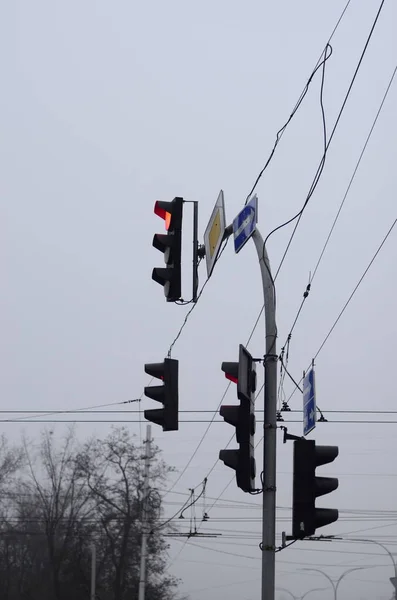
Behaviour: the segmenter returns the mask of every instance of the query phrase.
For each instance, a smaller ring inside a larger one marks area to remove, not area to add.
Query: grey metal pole
[[[343,538],[352,541],[368,543],[373,543],[379,546],[387,552],[392,562],[394,569],[394,573],[395,571],[394,577],[397,583],[397,564],[395,560],[393,555],[385,545],[377,541],[371,539],[349,538]],[[397,598],[397,588],[395,588],[394,597],[396,600]],[[394,587],[395,587],[393,583],[392,581],[393,588]]]
[[[354,567],[356,568],[351,568],[342,573],[342,574],[336,582],[333,581],[330,576],[323,571],[319,569],[315,568],[305,568],[302,570],[317,572],[321,573],[322,575],[326,577],[331,584],[333,588],[334,592],[334,600],[337,600],[337,591],[340,583],[345,576],[354,571],[361,570],[365,569],[367,567]]]
[[[262,526],[262,591],[261,596],[262,600],[275,600],[275,530],[276,508],[276,469],[277,415],[277,367],[276,344],[277,333],[275,309],[275,290],[268,257],[262,236],[257,229],[252,235],[258,255],[262,278],[265,315],[265,354],[264,365],[265,369],[264,402],[264,429],[263,462],[263,503]]]
[[[276,588],[277,591],[281,591],[289,594],[293,599],[294,600],[303,600],[311,593],[312,593],[319,591],[323,591],[327,589],[325,588],[316,588],[306,591],[303,595],[299,597],[294,595],[291,591],[285,588],[279,587]]]
[[[145,457],[144,477],[143,492],[142,515],[142,534],[141,545],[140,570],[138,600],[145,600],[146,575],[147,544],[148,537],[147,518],[147,500],[149,488],[149,474],[151,455],[151,425],[147,425],[146,431],[145,450]]]
[[[91,583],[90,600],[95,600],[96,596],[96,548],[95,544],[91,544]]]
[[[194,303],[197,302],[198,283],[198,202],[194,200],[193,205],[193,281],[192,300]]]
[[[305,600],[303,599],[311,593],[313,593],[319,591],[323,591],[327,589],[328,588],[317,588],[309,590],[301,596],[300,600]]]
[[[279,591],[286,593],[288,593],[293,599],[294,600],[299,600],[299,597],[294,595],[291,591],[285,588],[279,587],[277,587],[276,590]]]

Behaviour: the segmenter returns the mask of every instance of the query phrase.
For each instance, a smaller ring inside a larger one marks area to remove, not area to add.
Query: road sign
[[[309,372],[304,376],[303,383],[303,435],[305,436],[316,427],[316,405],[315,382],[315,375],[314,370],[312,367]]]
[[[233,221],[233,229],[235,252],[238,253],[252,235],[256,228],[258,212],[258,199],[256,195],[251,198],[251,199],[244,207]]]
[[[219,194],[204,234],[204,241],[207,269],[207,277],[210,277],[219,253],[220,248],[223,238],[226,226],[226,222],[223,190],[221,190]]]

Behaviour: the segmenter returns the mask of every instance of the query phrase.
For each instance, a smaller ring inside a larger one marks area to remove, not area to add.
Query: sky
[[[162,266],[163,256],[152,247],[153,234],[162,232],[162,222],[153,213],[154,202],[181,196],[187,201],[198,201],[200,243],[219,191],[224,189],[227,223],[237,215],[273,146],[276,134],[288,119],[344,7],[346,2],[203,0],[199,3],[177,0],[140,2],[16,0],[0,3],[2,93],[0,98],[1,206],[1,388],[2,410],[69,410],[138,398],[149,381],[143,364],[162,361],[189,308],[166,303],[161,287],[151,279],[152,267]],[[397,326],[395,311],[397,228],[390,235],[316,360],[317,403],[327,418],[307,437],[339,448],[339,457],[320,471],[339,478],[339,489],[317,503],[340,509],[340,520],[319,532],[350,539],[331,542],[299,542],[276,555],[277,586],[298,596],[313,588],[326,588],[307,597],[333,598],[331,587],[323,575],[303,568],[321,569],[336,581],[348,568],[363,567],[345,577],[339,586],[339,599],[390,599],[393,569],[390,557],[377,543],[354,542],[350,538],[367,538],[384,544],[397,559],[395,357]],[[153,425],[152,437],[175,470],[164,493],[165,517],[177,514],[193,488],[196,498],[209,472],[205,494],[177,525],[184,534],[195,528],[218,537],[170,538],[169,572],[182,579],[179,593],[195,600],[254,600],[260,596],[261,497],[248,496],[236,487],[232,471],[216,460],[233,431],[220,417],[208,428],[227,387],[220,363],[237,359],[239,343],[246,343],[263,302],[258,261],[252,241],[237,255],[229,242],[172,352],[180,367],[180,431],[164,433]],[[397,83],[391,87],[291,338],[288,370],[299,381],[395,219]],[[328,151],[322,177],[304,213],[276,281],[278,352],[283,346],[396,64],[396,5],[386,0]],[[296,214],[303,205],[323,152],[319,71],[258,185],[258,228],[264,236]],[[333,52],[326,64],[323,97],[327,129],[331,132],[375,17],[380,2],[352,0],[331,41]],[[277,451],[277,543],[281,545],[281,532],[291,533],[292,443],[283,444],[279,431]],[[183,298],[191,298],[192,204],[184,204]],[[273,272],[277,270],[293,228],[290,224],[270,237],[267,247]],[[140,441],[146,436],[142,414],[93,415],[93,419],[124,422]],[[3,422],[18,415],[2,416],[1,431],[17,441],[22,431],[37,437],[44,423]],[[78,423],[78,436],[106,435],[112,423]],[[255,357],[264,354],[264,322],[260,320],[248,348]],[[302,436],[302,412],[283,413],[289,433]],[[263,396],[257,397],[257,442],[262,438]],[[291,397],[290,408],[301,412],[303,396],[298,392]],[[296,388],[287,376],[282,397],[288,398]],[[224,403],[237,403],[235,387],[229,388]],[[146,397],[133,410],[155,407]],[[262,442],[256,452],[258,474],[261,470]],[[201,285],[207,280],[204,260],[199,271]],[[292,597],[279,589],[276,600]],[[60,435],[66,425],[51,425]]]

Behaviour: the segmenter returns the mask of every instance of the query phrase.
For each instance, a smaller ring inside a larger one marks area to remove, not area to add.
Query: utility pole
[[[319,569],[315,568],[305,568],[301,570],[320,572],[318,573],[320,573],[327,578],[331,585],[333,589],[334,595],[334,600],[337,600],[338,595],[337,597],[338,588],[340,584],[344,577],[353,572],[356,571],[365,569],[367,567],[355,567],[349,569],[342,573],[342,574],[338,579],[337,581],[333,581],[329,575],[328,575],[323,571]]]
[[[356,542],[373,543],[381,547],[389,556],[392,562],[394,569],[394,577],[390,577],[390,581],[394,588],[393,600],[397,600],[397,564],[392,553],[390,551],[385,545],[377,541],[369,539],[355,538],[344,538]]]
[[[95,544],[91,544],[91,585],[90,600],[95,600],[96,596],[96,548]]]
[[[145,449],[145,453],[144,457],[145,461],[144,472],[143,493],[142,510],[142,532],[141,547],[140,568],[139,585],[138,600],[145,600],[146,572],[147,545],[148,535],[147,516],[149,485],[149,472],[151,456],[151,425],[147,425],[146,432]]]
[[[263,496],[262,533],[262,591],[261,596],[262,600],[275,600],[275,549],[276,491],[277,397],[277,367],[276,342],[277,334],[275,308],[275,292],[274,283],[271,273],[269,260],[262,236],[257,228],[252,235],[258,255],[262,279],[265,316],[265,349],[264,364],[265,374],[264,397],[264,437],[263,460]]]
[[[280,591],[287,593],[294,599],[292,600],[303,600],[310,594],[315,592],[322,591],[326,590],[326,588],[316,588],[306,591],[303,595],[299,596],[294,595],[291,591],[285,588],[279,588],[278,586],[277,590]]]

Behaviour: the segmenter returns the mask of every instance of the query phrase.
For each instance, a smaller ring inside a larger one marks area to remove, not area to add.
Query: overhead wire
[[[205,288],[209,281],[211,276],[208,276],[201,288],[197,296],[197,300],[186,314],[182,323],[175,337],[170,345],[167,353],[167,357],[171,358],[173,347],[180,337],[188,321],[191,314],[197,305],[200,298]],[[223,253],[229,241],[229,237],[227,237],[224,242],[222,247],[215,261],[214,266],[216,265]]]
[[[326,156],[344,110],[368,47],[383,7],[385,0],[382,0],[379,7],[358,62],[333,127],[329,137],[324,146],[324,151],[309,189],[308,193],[301,209],[295,215],[272,230],[266,237],[264,241],[264,247],[271,236],[282,228],[295,221],[295,225],[273,279],[273,285],[276,280],[282,267],[303,214],[317,186],[324,168]],[[324,78],[325,58],[323,64],[323,73],[320,97],[320,102],[322,107],[323,127],[323,137],[325,140],[326,132],[324,109],[322,101],[322,93],[324,82]],[[252,338],[264,309],[264,305],[262,305],[250,335],[250,339]],[[326,48],[330,45],[328,41]]]
[[[397,222],[397,217],[392,223],[377,249],[373,255],[360,278],[347,299],[335,320],[322,342],[319,347],[314,356],[314,360],[316,359],[322,350],[351,301],[365,278],[371,267],[393,230]],[[297,388],[295,388],[287,400],[288,405]],[[298,382],[301,383],[302,379]]]
[[[264,166],[259,173],[246,199],[246,204],[256,188],[264,172],[268,166],[274,154],[275,150],[285,131],[289,123],[297,111],[307,93],[312,80],[317,71],[320,67],[322,62],[324,51],[322,51],[314,67],[310,76],[301,93],[289,118],[282,128],[277,133],[275,142],[272,150]],[[343,18],[350,4],[351,0],[348,0],[341,13],[327,41],[326,46],[329,45]]]
[[[324,75],[325,63],[329,56],[326,51],[330,48],[328,41],[324,55],[324,59],[322,63],[323,69],[323,74],[320,95],[320,102],[323,121],[324,143],[324,153],[317,172],[304,205],[297,217],[299,222],[304,210],[312,195],[317,184],[325,163],[326,153],[336,129],[345,106],[356,77],[370,40],[384,2],[383,0],[381,4],[376,18],[363,51],[358,65],[354,74],[338,116],[330,137],[326,142],[326,127],[323,100]],[[294,231],[278,269],[276,275],[277,276],[287,253],[295,231],[296,231],[296,225]],[[263,172],[267,166],[268,162],[267,163],[262,171],[259,175],[251,191],[247,197],[247,202],[249,197],[253,192]],[[194,454],[195,455],[209,429],[209,426],[204,435],[200,441],[199,446],[195,449]],[[191,458],[182,473],[183,474],[192,460]],[[266,237],[265,243],[270,236],[274,231]],[[210,426],[214,420],[215,413],[210,423]],[[276,137],[276,142],[274,150],[278,142],[278,137]],[[175,485],[180,479],[182,475],[181,475],[174,484]],[[260,316],[259,314],[255,327],[259,320]],[[274,287],[274,280],[272,277],[273,285]],[[345,8],[346,11],[349,2]],[[253,333],[251,333],[250,338],[251,339]],[[283,133],[284,129],[279,132]],[[340,20],[344,13],[343,11]],[[340,21],[339,19],[336,28]]]
[[[397,71],[397,65],[393,71],[369,131],[359,156],[345,192],[327,236],[314,268],[313,273],[310,277],[309,282],[306,288],[301,302],[288,334],[285,345],[288,343],[288,348],[295,327],[302,311],[303,307],[311,289],[311,286],[315,277],[338,220],[359,168],[374,130],[379,118],[392,85]],[[283,389],[281,381],[280,382],[279,396],[283,393]],[[286,367],[288,364],[288,360],[286,360]]]
[[[300,211],[291,219],[269,233],[265,239],[264,245],[273,233],[292,221],[297,220],[283,255],[276,272],[275,279],[279,273],[290,247],[303,214],[317,185],[319,179],[318,174],[322,172],[324,165],[325,157],[333,138],[353,87],[370,42],[384,5],[385,0],[381,0],[379,7],[358,62],[352,78],[338,114],[332,130],[324,149],[324,153],[304,203]]]
[[[332,52],[328,56],[328,50],[330,48],[330,42],[336,31],[349,5],[351,0],[348,0],[336,24],[333,29],[326,45],[326,49],[321,54],[295,106],[288,119],[281,129],[277,133],[275,142],[272,150],[264,166],[260,172],[251,190],[247,196],[246,203],[256,187],[259,181],[274,155],[277,146],[288,125],[296,113],[304,98],[309,88],[311,82],[314,76],[320,67],[323,67],[323,74],[321,88],[321,97],[320,101],[323,117],[323,127],[325,131],[325,121],[324,108],[322,102],[322,94],[324,79],[324,66]],[[201,446],[209,430],[210,425],[204,433],[188,462],[185,468],[173,485],[176,485],[186,470],[190,465],[194,457]],[[168,353],[168,357],[170,357],[174,345],[179,338],[191,313],[196,305],[194,304],[187,314],[177,335],[170,346]],[[229,383],[214,414],[214,418],[230,386]],[[208,281],[209,277],[205,282],[200,292],[198,297],[200,297],[203,290]],[[220,256],[225,248],[227,240],[217,259],[218,261]],[[252,335],[250,335],[247,344],[248,345],[251,339]]]

